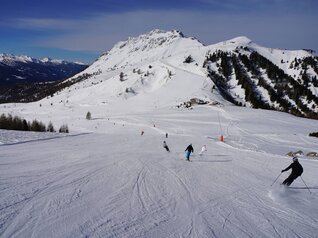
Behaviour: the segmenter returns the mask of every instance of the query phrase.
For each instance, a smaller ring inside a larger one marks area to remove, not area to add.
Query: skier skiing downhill
[[[201,150],[199,154],[201,157],[202,155],[206,150],[207,152],[206,145],[203,145]]]
[[[186,160],[189,161],[190,161],[190,156],[191,152],[194,152],[194,150],[192,146],[192,144],[191,144],[186,148],[185,152],[186,150]]]
[[[170,152],[169,148],[166,143],[166,141],[163,141],[163,147],[169,152]]]
[[[293,159],[293,163],[291,164],[286,168],[281,171],[282,172],[284,172],[290,169],[292,169],[292,171],[288,178],[283,181],[282,185],[288,186],[298,177],[303,173],[303,168],[299,162],[297,158],[298,157],[294,157]]]

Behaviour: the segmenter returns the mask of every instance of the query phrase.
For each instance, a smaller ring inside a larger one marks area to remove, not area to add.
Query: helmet
[[[293,160],[294,162],[299,160],[298,159],[297,157],[293,157]]]

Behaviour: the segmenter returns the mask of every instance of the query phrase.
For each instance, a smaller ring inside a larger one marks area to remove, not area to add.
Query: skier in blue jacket
[[[189,161],[190,159],[190,155],[192,151],[193,154],[194,150],[192,146],[192,144],[191,144],[186,148],[185,152],[186,150],[186,160]]]

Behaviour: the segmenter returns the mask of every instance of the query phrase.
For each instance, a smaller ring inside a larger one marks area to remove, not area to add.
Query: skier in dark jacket
[[[284,180],[282,184],[286,186],[288,186],[298,177],[303,173],[303,168],[296,157],[293,158],[293,163],[288,166],[288,167],[281,171],[282,172],[284,172],[290,169],[292,169],[292,171],[288,178]]]
[[[194,150],[192,146],[192,144],[191,144],[186,148],[185,152],[186,150],[186,160],[190,161],[188,160],[190,160],[190,156],[191,152],[194,152]]]
[[[170,151],[170,150],[166,143],[166,141],[163,141],[163,146],[169,153]]]

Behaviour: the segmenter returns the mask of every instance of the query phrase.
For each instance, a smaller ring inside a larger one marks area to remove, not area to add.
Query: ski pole
[[[282,173],[282,171],[271,185],[272,186],[277,180],[281,175]]]
[[[303,182],[310,193],[311,193],[310,189],[309,188],[306,184],[302,177],[303,176],[300,176]]]

